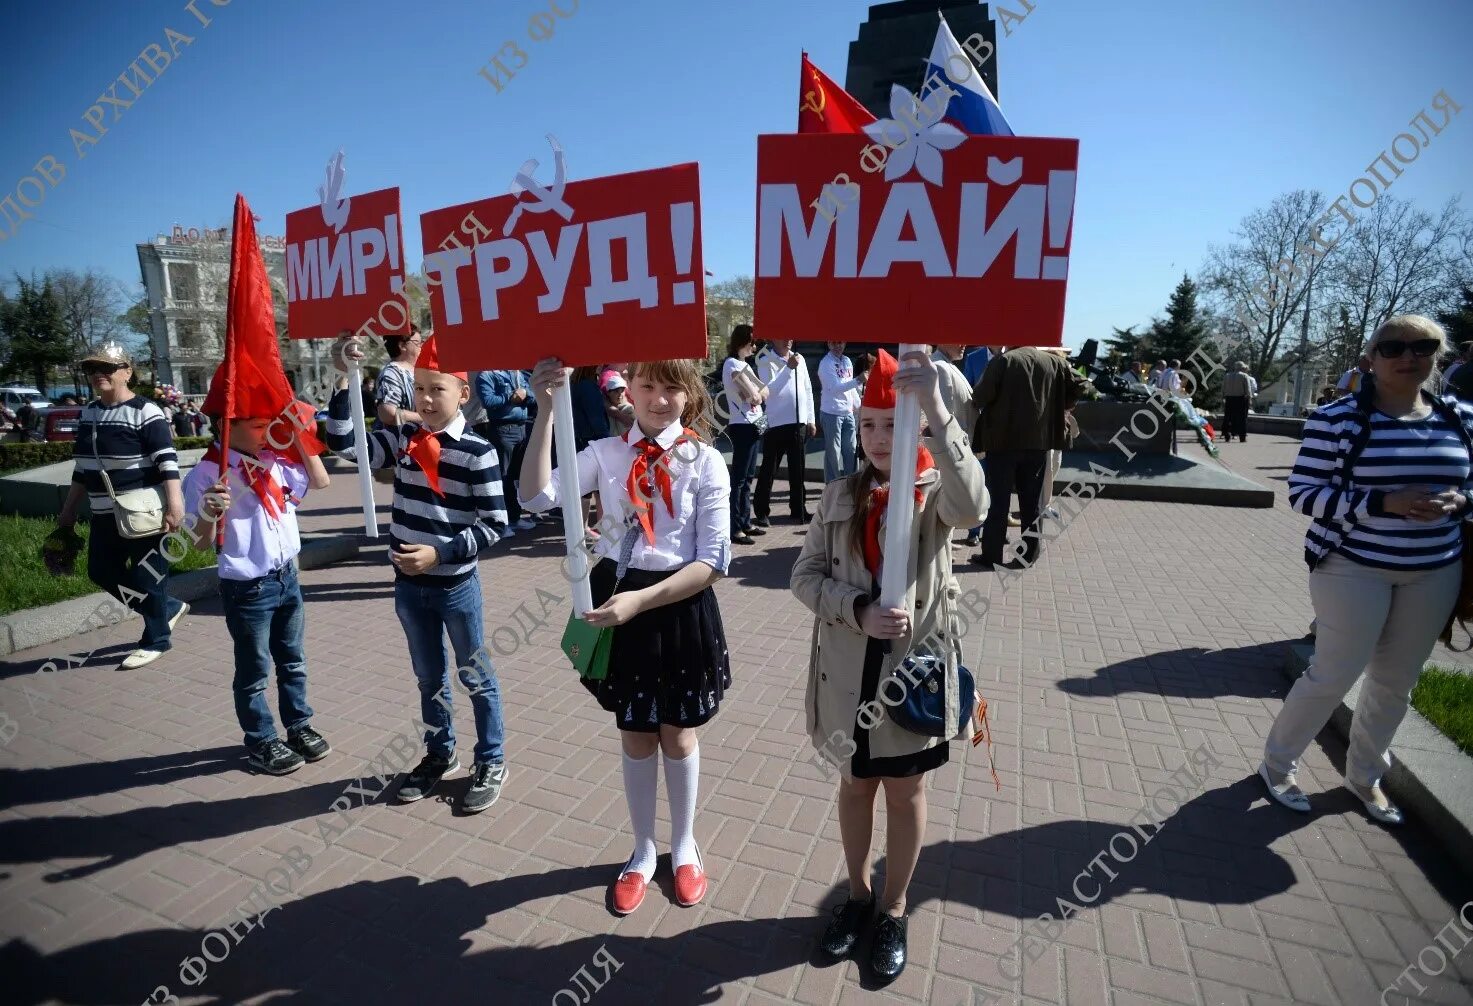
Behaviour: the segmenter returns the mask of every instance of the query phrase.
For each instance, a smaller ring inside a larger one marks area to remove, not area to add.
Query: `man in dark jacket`
[[[1061,356],[1026,346],[1012,348],[992,357],[971,398],[978,415],[973,439],[978,449],[986,453],[986,478],[991,504],[983,529],[981,549],[971,559],[987,568],[1002,565],[1008,518],[1013,493],[1018,495],[1025,547],[1022,560],[1006,563],[1006,569],[1027,568],[1037,559],[1040,548],[1036,530],[1049,450],[1065,449],[1066,412],[1084,392],[1088,384]]]
[[[487,421],[476,430],[496,448],[501,470],[508,520],[507,528],[501,537],[513,537],[514,529],[529,530],[537,523],[522,512],[515,487],[530,418],[528,406],[533,403],[532,394],[521,370],[486,370],[477,373],[474,390],[485,410]]]

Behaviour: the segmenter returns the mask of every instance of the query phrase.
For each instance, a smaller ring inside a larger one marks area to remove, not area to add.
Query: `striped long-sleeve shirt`
[[[1434,568],[1457,560],[1461,554],[1460,520],[1473,514],[1469,509],[1434,522],[1417,521],[1385,511],[1385,496],[1410,487],[1452,488],[1473,499],[1470,458],[1473,441],[1473,407],[1450,397],[1432,400],[1433,412],[1423,420],[1399,420],[1373,409],[1369,391],[1341,398],[1316,410],[1305,422],[1303,442],[1288,482],[1290,506],[1314,519],[1306,535],[1305,558],[1311,569],[1329,553],[1337,551],[1354,561],[1371,566],[1407,570]]]
[[[91,512],[95,515],[112,512],[112,503],[99,468],[104,465],[115,494],[155,486],[181,477],[169,422],[159,406],[136,395],[121,404],[107,406],[98,398],[87,404],[80,415],[74,450],[74,472],[72,481],[83,485],[88,493]]]
[[[460,414],[437,436],[442,444],[437,474],[443,497],[435,493],[418,463],[405,452],[420,423],[368,432],[369,466],[375,469],[394,467],[395,477],[389,547],[399,543],[434,545],[440,563],[419,576],[398,575],[413,583],[451,588],[474,573],[478,552],[496,542],[508,524],[497,452],[487,441],[468,430]],[[351,407],[347,389],[337,392],[329,402],[326,435],[328,447],[345,460],[354,461]]]

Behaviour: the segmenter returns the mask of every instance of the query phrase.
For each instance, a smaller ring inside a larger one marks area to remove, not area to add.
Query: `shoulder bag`
[[[606,680],[615,626],[596,627],[574,612],[569,616],[561,642],[561,647],[581,677],[590,680]],[[637,535],[635,522],[627,522],[624,529],[622,546],[617,568],[615,584],[610,596],[616,593],[627,571]]]
[[[120,493],[115,492],[106,468],[100,457],[97,441],[98,422],[95,414],[92,430],[92,448],[106,491],[112,502],[112,512],[121,538],[134,540],[153,537],[162,533],[164,529],[165,496],[161,487],[152,486]]]

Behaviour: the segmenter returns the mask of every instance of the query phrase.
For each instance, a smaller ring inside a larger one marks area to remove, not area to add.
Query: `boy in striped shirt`
[[[445,639],[448,635],[458,668],[476,667],[479,680],[467,683],[477,731],[470,785],[458,804],[463,812],[476,813],[495,803],[506,777],[503,750],[504,727],[497,679],[483,648],[482,601],[477,565],[477,554],[497,541],[508,524],[497,454],[488,442],[468,429],[460,409],[470,396],[466,373],[441,372],[433,336],[422,346],[415,370],[415,405],[419,421],[390,424],[368,433],[368,457],[372,469],[392,468],[395,474],[389,544],[391,561],[395,567],[395,608],[405,632],[421,698],[421,715],[426,724],[426,756],[399,786],[399,802],[413,802],[428,796],[444,776],[458,770]],[[346,376],[340,376],[328,408],[327,439],[330,449],[353,461],[353,430]],[[342,337],[333,347],[334,366],[346,373],[348,360],[362,360],[358,338]]]

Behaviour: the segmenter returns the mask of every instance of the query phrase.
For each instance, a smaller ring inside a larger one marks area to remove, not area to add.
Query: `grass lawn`
[[[1446,670],[1429,664],[1423,671],[1412,693],[1412,706],[1456,744],[1464,753],[1473,755],[1473,676]]]
[[[76,562],[75,573],[55,578],[48,572],[40,556],[43,541],[55,528],[54,520],[15,516],[0,516],[0,615],[85,595],[100,589],[87,578],[87,554],[85,546]],[[213,550],[192,549],[181,561],[171,566],[174,573],[214,566],[217,562]],[[85,540],[89,532],[87,523],[78,521],[77,530]],[[159,563],[151,563],[155,569],[160,569]]]

